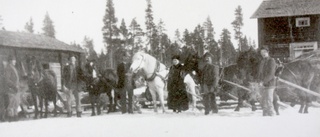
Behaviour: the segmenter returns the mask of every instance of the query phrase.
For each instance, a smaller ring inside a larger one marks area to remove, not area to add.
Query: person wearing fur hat
[[[168,91],[168,107],[169,109],[173,109],[173,112],[175,112],[179,113],[183,111],[188,109],[188,99],[185,87],[183,80],[183,77],[180,75],[183,68],[183,66],[180,62],[180,57],[177,55],[176,55],[172,57],[172,61],[173,65],[170,68],[168,78],[168,87],[167,85]]]
[[[8,60],[8,64],[5,69],[4,78],[5,76],[6,91],[8,99],[7,113],[7,117],[9,121],[9,122],[18,120],[18,108],[20,103],[19,102],[19,98],[18,94],[19,90],[19,77],[17,69],[15,67],[16,63],[16,59],[15,56],[11,55],[9,55]]]
[[[216,102],[216,95],[218,91],[219,72],[219,67],[215,65],[213,65],[212,60],[213,60],[213,56],[212,54],[207,52],[203,57],[205,64],[204,68],[202,69],[202,73],[200,79],[200,83],[202,91],[204,104],[205,108],[205,115],[208,115],[212,110],[212,113],[218,113],[218,108]]]

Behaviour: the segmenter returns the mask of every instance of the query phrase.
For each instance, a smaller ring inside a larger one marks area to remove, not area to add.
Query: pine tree
[[[133,52],[136,52],[142,50],[144,48],[143,45],[142,35],[144,35],[143,30],[142,32],[141,26],[137,23],[136,18],[133,18],[129,27],[129,33],[131,36],[131,38],[129,42],[132,46],[133,44]]]
[[[150,46],[146,48],[150,48],[147,50],[151,50],[148,52],[152,54],[150,55],[154,55],[154,52],[158,45],[157,44],[157,37],[156,26],[153,20],[154,20],[153,16],[152,5],[151,0],[146,0],[147,2],[147,9],[145,10],[146,14],[145,18],[146,18],[145,24],[146,26],[147,45]]]
[[[242,39],[241,37],[241,48],[242,46],[241,51],[248,51],[250,48],[249,42],[246,36],[245,35]]]
[[[179,29],[176,29],[175,34],[175,39],[174,37],[175,42],[180,43],[181,43],[181,35]]]
[[[125,23],[124,19],[122,19],[121,24],[119,28],[119,31],[122,36],[123,36],[123,40],[124,46],[123,44],[124,47],[123,48],[127,50],[131,48],[129,43],[128,36],[129,38],[128,34],[128,30]]]
[[[193,48],[197,51],[200,56],[204,55],[204,30],[199,24],[195,29],[192,35],[191,36]]]
[[[239,47],[239,51],[242,51],[242,47],[241,43],[242,37],[243,33],[242,35],[241,29],[244,24],[243,23],[243,18],[242,9],[240,5],[235,9],[235,20],[231,23],[233,26],[235,33],[235,39],[239,41],[238,45]]]
[[[182,40],[184,41],[185,45],[185,46],[190,47],[191,47],[192,43],[192,41],[191,36],[188,30],[186,28],[185,31],[184,31]]]
[[[118,31],[116,24],[117,23],[117,19],[115,16],[115,11],[114,7],[113,0],[107,0],[106,8],[105,13],[103,20],[104,25],[102,29],[103,39],[104,40],[109,57],[109,67],[114,68],[115,64],[114,57],[114,53],[116,46],[114,42],[115,42],[114,40],[117,35]]]
[[[50,37],[55,38],[55,31],[54,27],[53,22],[50,17],[48,12],[47,11],[45,17],[43,21],[43,26],[42,31],[43,29],[43,34]]]
[[[85,35],[83,42],[83,46],[86,52],[86,59],[91,60],[97,60],[98,56],[95,50],[94,51],[94,47],[93,40],[92,39],[86,36]]]
[[[205,49],[214,55],[214,59],[216,59],[212,61],[217,62],[218,62],[220,57],[218,43],[215,41],[214,36],[215,34],[212,22],[209,16],[206,21],[203,26],[204,26],[205,32]]]
[[[161,18],[160,20],[157,26],[156,25],[157,30],[158,42],[158,47],[156,47],[156,50],[155,55],[158,56],[159,59],[163,62],[164,62],[164,55],[165,57],[164,52],[165,46],[162,44],[166,43],[168,38],[166,34],[165,35],[165,31],[166,31],[164,22],[163,22]]]
[[[227,29],[223,29],[222,32],[221,36],[220,34],[220,39],[218,43],[220,44],[221,48],[220,54],[222,55],[220,59],[222,66],[226,66],[231,64],[234,63],[236,55],[236,51],[231,41],[231,38],[230,33]]]
[[[33,33],[34,31],[33,26],[34,28],[34,24],[32,18],[30,18],[29,23],[28,21],[25,25],[25,30],[29,32],[29,33]]]

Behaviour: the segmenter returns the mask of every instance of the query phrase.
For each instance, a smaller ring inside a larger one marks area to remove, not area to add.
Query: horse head
[[[39,60],[35,59],[37,58],[33,56],[28,56],[27,59],[27,74],[29,79],[32,80],[33,83],[37,83],[40,82],[43,76],[43,71],[42,66]]]
[[[136,73],[141,69],[142,69],[145,64],[145,62],[146,54],[142,52],[137,52],[137,54],[136,52],[132,58],[132,62],[129,70],[129,73]]]

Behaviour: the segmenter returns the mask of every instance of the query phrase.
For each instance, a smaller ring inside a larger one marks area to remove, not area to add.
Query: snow
[[[225,137],[320,137],[320,108],[313,107],[309,109],[309,114],[298,114],[299,105],[292,108],[280,109],[281,116],[267,117],[262,117],[262,111],[260,110],[253,112],[248,108],[242,108],[240,112],[234,112],[233,109],[220,109],[218,114],[203,115],[203,112],[194,112],[188,111],[177,114],[168,109],[166,114],[160,113],[154,113],[152,109],[142,109],[143,114],[122,114],[119,112],[108,114],[104,111],[102,115],[91,117],[89,111],[85,111],[82,118],[73,117],[67,118],[64,114],[57,117],[52,117],[45,119],[32,120],[34,119],[8,123],[8,122],[0,123],[0,137],[87,137],[164,137]]]

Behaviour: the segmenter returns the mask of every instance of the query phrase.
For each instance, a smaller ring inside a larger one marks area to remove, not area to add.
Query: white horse
[[[147,82],[149,89],[151,93],[154,106],[154,111],[157,112],[156,94],[158,94],[160,102],[163,112],[165,112],[164,105],[164,95],[168,92],[164,92],[168,89],[165,89],[168,72],[169,72],[164,64],[161,63],[152,56],[146,53],[142,52],[139,52],[135,53],[132,59],[132,63],[130,67],[130,71],[133,73],[137,73],[141,69],[143,73]],[[184,79],[184,83],[185,83],[187,88],[187,92],[189,93],[194,97],[198,97],[196,94],[196,85],[193,80],[189,74],[187,74]],[[193,109],[195,108],[196,102],[195,104],[196,98],[194,98],[193,101]]]

